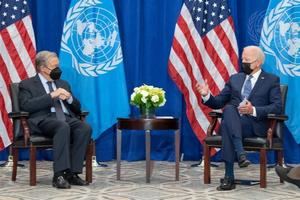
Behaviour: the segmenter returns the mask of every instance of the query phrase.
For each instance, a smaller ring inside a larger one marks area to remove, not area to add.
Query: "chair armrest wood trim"
[[[30,132],[27,120],[27,117],[22,117],[20,118],[23,130],[24,138],[24,145],[27,146],[28,146],[28,141],[30,137]]]
[[[213,111],[209,113],[210,118],[211,116],[210,124],[207,130],[206,135],[207,135],[206,137],[212,136],[218,120],[218,118],[221,118],[223,114],[221,112]]]
[[[223,116],[223,113],[219,111],[213,111],[209,113],[210,118],[211,117],[215,117],[220,118]]]
[[[279,114],[268,114],[267,117],[269,119],[273,119],[281,121],[284,121],[288,119],[288,116],[287,115]]]
[[[9,118],[18,119],[20,119],[22,117],[29,117],[29,112],[25,112],[22,111],[18,112],[11,112],[8,114]]]
[[[83,121],[84,121],[86,117],[89,113],[88,111],[81,111],[81,113],[79,113],[79,118]]]

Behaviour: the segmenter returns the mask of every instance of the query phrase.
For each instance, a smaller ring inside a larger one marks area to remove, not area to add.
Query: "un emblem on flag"
[[[95,0],[83,0],[78,2],[71,8],[69,10],[64,26],[61,46],[61,50],[66,53],[68,53],[72,60],[72,63],[77,72],[83,75],[96,77],[109,72],[117,67],[123,60],[120,42],[117,20],[115,14],[105,8],[105,3]]]
[[[266,10],[262,10],[264,11],[259,11],[252,14],[249,18],[248,25],[247,24],[247,29],[249,37],[252,41],[254,44],[258,45],[260,41],[261,30],[263,25],[265,13],[266,13]]]
[[[294,10],[300,10],[300,0],[284,0],[281,2],[266,15],[265,20],[263,26],[261,38],[261,44],[265,51],[268,57],[268,54],[275,59],[277,67],[282,74],[289,76],[300,76],[300,13]]]

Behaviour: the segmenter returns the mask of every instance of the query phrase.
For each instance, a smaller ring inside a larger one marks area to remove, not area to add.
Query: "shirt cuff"
[[[252,109],[253,107],[253,111],[252,115],[253,117],[257,117],[256,109],[253,105]]]
[[[71,95],[70,98],[67,99],[68,104],[72,104],[73,102],[73,97]]]
[[[210,94],[209,92],[206,96],[202,96],[203,101],[204,103],[209,100],[210,96]]]

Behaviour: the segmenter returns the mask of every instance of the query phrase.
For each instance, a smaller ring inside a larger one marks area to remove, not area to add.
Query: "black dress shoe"
[[[286,182],[291,183],[299,187],[300,189],[300,180],[292,179],[287,176],[287,175],[292,168],[291,167],[285,168],[281,166],[277,166],[276,165],[275,170],[277,174],[282,180]]]
[[[218,192],[219,191],[223,191],[235,189],[235,186],[234,179],[229,177],[225,177],[221,183],[220,186],[217,187]]]
[[[240,168],[244,168],[249,166],[251,163],[248,159],[247,161],[246,155],[243,154],[239,156],[238,164]]]
[[[72,185],[84,186],[89,185],[89,183],[81,179],[77,174],[74,174],[68,178],[68,182]]]
[[[59,177],[53,177],[53,179],[52,183],[53,187],[55,187],[61,189],[67,189],[71,188],[71,187],[68,181],[62,176],[57,176]]]

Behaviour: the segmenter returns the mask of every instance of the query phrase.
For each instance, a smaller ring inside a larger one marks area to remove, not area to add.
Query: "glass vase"
[[[140,106],[140,117],[143,118],[154,118],[155,116],[155,109],[154,107],[150,107],[148,108],[145,106]]]

